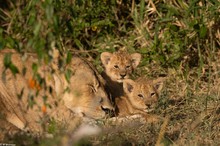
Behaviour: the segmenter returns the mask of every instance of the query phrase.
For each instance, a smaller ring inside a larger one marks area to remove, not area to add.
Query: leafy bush
[[[115,45],[118,47],[125,46],[131,51],[136,51],[140,52],[145,56],[143,62],[149,63],[153,60],[164,66],[176,66],[186,57],[192,66],[197,66],[201,59],[201,54],[210,52],[216,49],[219,45],[218,39],[219,34],[215,31],[219,24],[219,1],[175,1],[167,3],[163,2],[142,1],[134,1],[130,2],[109,0],[89,0],[85,1],[79,0],[73,2],[69,0],[65,1],[61,0],[33,0],[31,1],[20,1],[13,4],[8,1],[1,10],[2,13],[3,25],[0,32],[1,36],[1,49],[5,46],[11,47],[21,51],[27,51],[36,52],[41,59],[46,53],[47,55],[51,47],[56,47],[62,53],[68,50],[78,51],[88,55],[92,55],[93,58],[97,56],[97,52],[101,52],[106,49],[115,50]],[[213,45],[208,47],[212,40]],[[90,54],[84,53],[89,51]]]

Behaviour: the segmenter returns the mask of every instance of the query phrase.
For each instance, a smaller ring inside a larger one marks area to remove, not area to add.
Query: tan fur
[[[141,58],[141,54],[137,53],[130,54],[123,50],[119,50],[119,51],[112,53],[107,52],[103,52],[101,55],[101,60],[104,66],[106,75],[113,81],[121,82],[125,79],[128,79],[133,70],[137,67],[140,62]]]
[[[156,80],[149,80],[145,78],[140,78],[134,81],[130,79],[128,79],[124,80],[123,84],[124,92],[125,90],[125,95],[120,97],[116,99],[116,104],[118,109],[117,114],[119,116],[126,116],[130,115],[137,114],[147,113],[148,111],[153,109],[157,103],[160,91],[161,91],[163,84],[163,80],[164,79],[160,78]]]
[[[0,142],[4,142],[6,137],[12,138],[10,137],[12,137],[19,132],[21,132],[21,130],[17,127],[9,122],[5,120],[0,118],[0,126],[1,124],[0,128],[0,132],[1,130],[0,135]]]
[[[48,65],[43,65],[39,66],[37,71],[35,74],[32,69],[33,63],[38,64],[38,60],[32,55],[28,55],[22,56],[14,51],[12,51],[7,49],[0,52],[0,106],[1,114],[8,121],[20,129],[25,130],[27,129],[32,132],[43,132],[42,124],[46,124],[52,118],[60,122],[69,122],[74,115],[75,114],[96,119],[105,118],[107,110],[113,110],[113,108],[104,89],[105,81],[92,65],[86,61],[76,56],[73,57],[70,63],[64,67],[64,73],[58,70],[54,70]],[[11,54],[12,63],[19,69],[19,73],[15,75],[12,74],[11,70],[5,68],[4,63],[4,57],[7,53]],[[69,69],[73,75],[69,78],[69,82],[65,79],[65,74]],[[39,75],[44,81],[37,78]]]
[[[140,62],[141,58],[141,54],[137,53],[129,54],[127,51],[123,50],[119,50],[119,51],[112,53],[107,52],[103,52],[101,55],[101,61],[105,69],[105,70],[102,74],[102,75],[107,82],[107,89],[109,93],[112,97],[112,100],[116,99],[115,98],[120,96],[123,95],[123,89],[122,84],[123,80],[130,78],[130,76],[133,71],[138,65]]]

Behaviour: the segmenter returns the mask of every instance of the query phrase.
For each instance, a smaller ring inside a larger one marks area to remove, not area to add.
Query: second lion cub
[[[134,70],[139,65],[141,58],[141,54],[137,53],[129,54],[127,51],[123,50],[119,50],[119,51],[112,53],[107,52],[103,52],[101,55],[101,61],[105,69],[104,73],[103,71],[102,74],[103,78],[107,81],[107,90],[110,95],[111,95],[112,99],[112,100],[123,95],[123,90],[122,83],[125,79],[129,79],[131,74]]]
[[[130,79],[128,79],[124,80],[123,84],[123,88],[125,93],[125,95],[115,99],[116,105],[117,106],[116,113],[117,116],[126,116],[136,114],[145,114],[154,108],[158,101],[158,98],[162,88],[163,88],[163,78],[159,78],[155,80],[149,80],[145,78],[138,78],[138,79],[134,81]]]

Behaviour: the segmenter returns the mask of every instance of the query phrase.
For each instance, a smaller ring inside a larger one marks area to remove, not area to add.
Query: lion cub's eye
[[[144,98],[142,94],[138,94],[138,97],[143,98]]]
[[[130,67],[130,65],[127,65],[126,68],[129,69]]]
[[[157,93],[152,92],[154,93],[151,93],[151,97],[155,95]]]
[[[114,65],[114,68],[118,69],[120,67],[118,65]]]

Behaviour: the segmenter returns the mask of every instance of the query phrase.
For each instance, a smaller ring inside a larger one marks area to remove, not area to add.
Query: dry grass
[[[162,94],[157,108],[154,113],[160,116],[162,118],[159,122],[145,124],[131,120],[128,124],[113,126],[106,131],[98,137],[92,138],[91,142],[100,145],[219,145],[220,131],[220,109],[219,86],[220,82],[218,73],[219,67],[218,62],[220,58],[217,56],[216,65],[212,67],[212,72],[210,73],[208,68],[203,67],[203,71],[199,77],[197,68],[191,70],[185,75],[184,75],[182,66],[179,70],[168,70],[166,84]],[[159,72],[160,68],[151,72]]]

